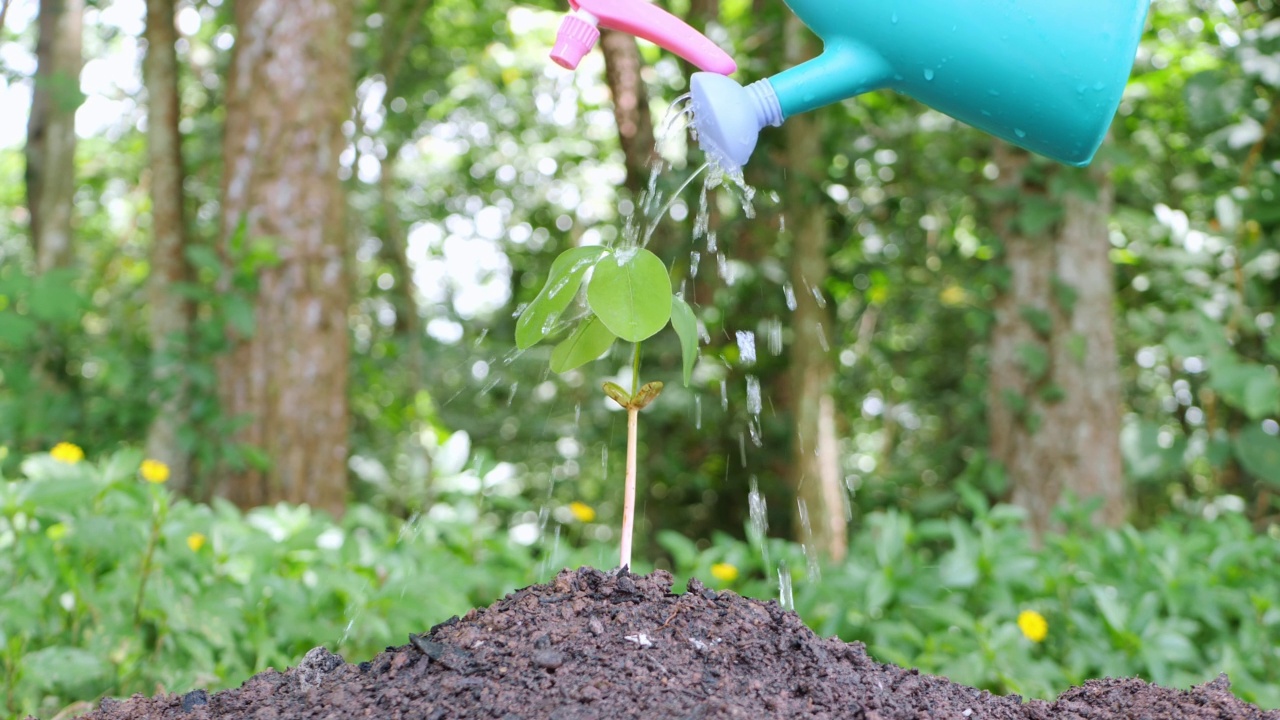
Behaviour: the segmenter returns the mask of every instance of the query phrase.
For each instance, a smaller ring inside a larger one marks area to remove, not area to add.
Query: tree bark
[[[832,325],[829,311],[818,295],[828,275],[829,209],[823,200],[820,180],[825,161],[821,147],[820,114],[808,113],[792,117],[784,124],[787,164],[793,179],[787,187],[784,209],[792,239],[790,274],[797,302],[793,317],[794,339],[789,367],[794,435],[790,483],[797,497],[797,539],[816,548],[821,554],[837,562],[843,559],[847,551],[847,531],[846,502],[839,472],[835,405],[829,390],[835,370],[827,339]],[[786,54],[789,65],[809,58],[808,32],[796,17],[788,17],[786,28]]]
[[[1031,527],[1038,537],[1051,527],[1053,509],[1069,494],[1081,500],[1101,497],[1102,505],[1095,519],[1112,526],[1122,523],[1127,514],[1120,448],[1120,383],[1113,321],[1114,271],[1109,258],[1108,218],[1113,204],[1113,187],[1100,163],[1089,170],[1096,197],[1076,189],[1058,192],[1062,215],[1042,237],[1030,237],[1025,230],[1028,204],[1046,202],[1045,189],[1031,182],[1025,170],[1030,156],[1001,142],[996,157],[1002,184],[1014,199],[997,213],[996,221],[1003,236],[1008,283],[995,302],[995,324],[991,341],[988,409],[992,457],[1003,464],[1012,486],[1012,501],[1028,511]],[[1075,171],[1058,167],[1048,172],[1061,174]]]
[[[223,252],[234,258],[238,245],[271,244],[280,260],[257,269],[253,335],[246,337],[227,327],[234,348],[220,361],[219,374],[223,413],[244,422],[235,439],[264,452],[271,466],[232,468],[220,482],[219,492],[244,508],[280,500],[307,504],[340,515],[347,492],[348,407],[347,394],[349,347],[347,320],[349,285],[345,196],[337,174],[339,154],[346,144],[341,128],[351,110],[351,4],[338,0],[247,0],[234,4],[238,32],[228,82],[222,229]]]
[[[82,65],[83,0],[42,0],[38,18],[37,67],[26,144],[26,181],[31,238],[39,273],[69,265],[72,257],[71,238],[75,183],[75,113],[82,100],[79,83]]]
[[[182,163],[181,144],[174,0],[148,0],[145,33],[147,48],[143,68],[148,100],[148,152],[153,240],[150,256],[151,272],[148,280],[149,328],[152,350],[152,373],[157,411],[147,437],[147,456],[165,462],[171,470],[170,482],[179,492],[190,487],[190,453],[180,438],[187,419],[187,392],[179,365],[187,346],[194,305],[178,291],[178,285],[191,279],[185,254],[187,242],[183,208],[185,176]]]
[[[655,137],[647,90],[640,74],[642,63],[635,37],[625,33],[611,30],[602,30],[600,42],[605,61],[606,80],[613,99],[614,113],[626,169],[625,185],[634,199],[638,197],[647,184],[655,149]]]

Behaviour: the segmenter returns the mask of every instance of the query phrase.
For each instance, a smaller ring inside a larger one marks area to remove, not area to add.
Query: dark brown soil
[[[1161,688],[1136,679],[1091,681],[1051,703],[999,696],[870,659],[862,644],[820,639],[794,615],[775,604],[712,591],[694,580],[686,594],[673,595],[669,573],[611,575],[592,569],[562,572],[553,583],[522,589],[489,607],[449,621],[355,666],[319,647],[288,672],[264,671],[237,688],[208,695],[203,691],[108,702],[85,717],[94,720],[337,718],[431,719],[482,718],[499,720],[633,718],[864,718],[871,720],[950,718],[1051,720],[1120,718],[1187,719],[1195,718],[1280,720],[1280,711],[1265,712],[1232,696],[1225,675],[1189,691]]]

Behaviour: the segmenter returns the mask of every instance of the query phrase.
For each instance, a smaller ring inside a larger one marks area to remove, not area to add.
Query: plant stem
[[[148,578],[151,571],[154,553],[157,544],[163,518],[162,511],[157,500],[153,512],[152,524],[147,547],[144,555],[140,573],[140,578],[133,616],[135,629],[140,628],[141,622],[141,612]]]
[[[624,495],[623,519],[621,541],[621,552],[620,567],[629,569],[631,564],[632,540],[633,536],[636,482],[638,408],[628,408],[628,423],[626,473]]]
[[[639,408],[630,405],[627,409],[628,419],[627,445],[623,515],[621,535],[620,568],[630,569],[634,523],[637,453],[638,417]],[[635,343],[632,367],[633,372],[631,393],[633,397],[639,390],[640,343]]]

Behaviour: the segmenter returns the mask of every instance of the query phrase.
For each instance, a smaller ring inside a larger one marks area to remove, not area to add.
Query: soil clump
[[[521,589],[488,607],[445,622],[365,662],[350,664],[321,647],[310,651],[295,669],[261,672],[237,688],[210,694],[203,691],[105,702],[85,720],[243,720],[371,718],[390,720],[533,720],[785,718],[889,720],[952,718],[959,720],[1104,720],[1112,718],[1280,720],[1280,711],[1263,711],[1232,696],[1225,675],[1187,691],[1162,688],[1137,679],[1098,679],[1068,691],[1052,703],[997,695],[870,659],[861,643],[819,638],[795,615],[776,604],[714,591],[693,579],[686,594],[672,594],[672,576],[660,570],[645,576],[585,569],[561,572],[552,583]]]

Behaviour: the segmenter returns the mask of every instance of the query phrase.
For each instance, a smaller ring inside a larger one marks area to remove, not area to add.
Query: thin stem
[[[628,418],[627,447],[624,493],[623,521],[621,535],[620,567],[629,569],[631,564],[636,486],[637,462],[638,408],[633,405],[627,408]],[[632,366],[633,373],[631,393],[634,398],[639,388],[639,377],[641,344],[637,342],[634,346]]]
[[[628,409],[628,424],[626,470],[624,498],[620,567],[629,569],[631,564],[632,542],[633,535],[636,486],[638,408],[632,407]]]
[[[140,578],[133,615],[135,628],[140,627],[142,606],[145,594],[145,590],[152,567],[154,552],[157,544],[163,518],[161,510],[156,500],[157,507],[153,508],[153,519],[147,547],[144,555],[140,574]]]

